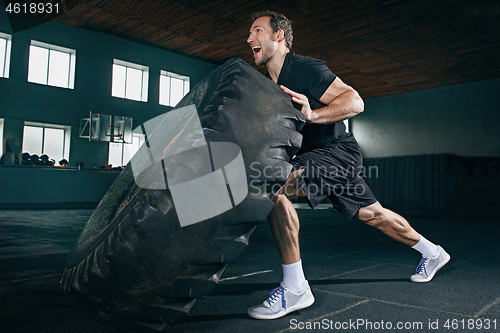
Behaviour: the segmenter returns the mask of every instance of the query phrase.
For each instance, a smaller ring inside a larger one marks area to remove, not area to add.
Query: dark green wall
[[[2,165],[0,169],[3,187],[0,193],[0,209],[33,208],[84,208],[95,207],[121,172],[116,170],[85,169],[39,166],[8,166]]]
[[[492,79],[408,93],[378,97],[365,100],[365,111],[351,120],[352,130],[359,142],[365,157],[379,157],[430,154],[451,154],[470,157],[479,156],[500,156],[500,79]]]
[[[40,207],[49,208],[66,208],[84,205],[95,205],[107,190],[119,173],[115,171],[109,171],[91,168],[95,162],[98,167],[106,164],[108,153],[108,143],[91,142],[87,139],[79,138],[79,126],[81,118],[89,118],[89,111],[111,114],[131,116],[134,121],[134,128],[142,123],[171,109],[158,104],[159,76],[161,69],[188,76],[192,87],[209,73],[218,66],[206,62],[109,35],[49,22],[24,30],[13,32],[4,8],[0,6],[0,32],[12,34],[12,46],[10,72],[9,78],[0,78],[0,117],[5,119],[4,127],[9,137],[16,137],[22,143],[22,130],[24,121],[28,121],[71,126],[70,164],[73,168],[62,168],[27,166],[0,166],[0,208]],[[27,82],[29,51],[31,39],[76,50],[76,68],[74,89],[66,89],[36,84]],[[143,65],[149,66],[149,78],[148,103],[140,102],[111,97],[112,67],[114,58]],[[78,162],[83,162],[88,169],[78,171],[75,167]]]
[[[4,10],[0,10],[0,32],[12,34],[12,49],[9,79],[0,78],[0,118],[20,119],[37,122],[72,126],[72,132],[70,152],[70,165],[74,166],[79,162],[84,162],[85,166],[103,165],[107,162],[108,143],[90,142],[86,139],[77,138],[80,118],[88,118],[90,111],[104,113],[131,116],[134,120],[134,128],[149,119],[172,109],[158,104],[159,76],[161,69],[191,77],[191,88],[217,66],[203,61],[105,34],[66,26],[56,23],[48,22],[32,28],[12,33],[11,24]],[[76,68],[74,89],[66,89],[36,84],[27,82],[29,51],[31,39],[76,50]],[[147,103],[111,97],[112,68],[113,58],[149,66],[149,86]]]

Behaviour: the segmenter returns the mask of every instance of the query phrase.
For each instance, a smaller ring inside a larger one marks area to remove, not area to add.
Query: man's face
[[[253,52],[256,65],[265,65],[272,57],[275,54],[278,47],[278,39],[276,33],[274,33],[272,28],[270,24],[270,16],[263,16],[254,21],[250,29],[250,34],[247,40],[251,47]]]

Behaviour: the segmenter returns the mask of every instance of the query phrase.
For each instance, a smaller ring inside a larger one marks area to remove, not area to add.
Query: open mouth
[[[252,50],[254,54],[254,57],[258,55],[257,54],[261,51],[261,47],[257,46],[253,46],[255,47],[252,47]]]

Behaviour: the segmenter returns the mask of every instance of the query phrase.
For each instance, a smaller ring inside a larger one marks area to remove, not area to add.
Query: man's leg
[[[420,239],[420,236],[403,217],[387,209],[383,208],[379,201],[369,206],[360,208],[357,214],[358,219],[373,227],[378,229],[388,236],[394,239],[412,247],[416,245]]]
[[[308,307],[314,303],[314,298],[303,272],[300,256],[299,235],[299,229],[300,225],[298,215],[289,198],[291,197],[304,196],[305,194],[300,188],[299,181],[304,170],[294,170],[290,175],[284,186],[274,195],[272,199],[274,206],[268,218],[271,232],[275,241],[281,258],[283,271],[283,280],[282,284],[271,292],[269,298],[261,304],[248,309],[248,313],[251,317],[259,319],[273,319],[282,317],[292,312]]]
[[[428,282],[432,279],[436,272],[440,269],[450,260],[450,256],[439,246],[432,243],[415,231],[403,217],[393,211],[383,208],[379,202],[377,202],[369,206],[360,208],[356,216],[365,223],[378,229],[388,236],[405,244],[410,246],[422,254],[422,259],[417,269],[417,274],[412,275],[411,280],[414,282]]]
[[[284,186],[274,195],[272,199],[274,206],[268,217],[268,221],[270,226],[271,232],[278,248],[282,263],[286,265],[295,263],[300,260],[299,231],[300,225],[297,213],[292,203],[289,198],[293,197],[304,196],[304,192],[299,187],[300,177],[304,170],[293,170]]]
[[[269,226],[279,252],[282,264],[283,274],[283,284],[294,289],[301,289],[306,281],[302,266],[300,254],[299,235],[300,224],[298,215],[289,197],[296,197],[306,195],[300,188],[299,181],[304,170],[294,170],[290,175],[286,183],[272,198],[274,205],[273,209],[268,217]]]

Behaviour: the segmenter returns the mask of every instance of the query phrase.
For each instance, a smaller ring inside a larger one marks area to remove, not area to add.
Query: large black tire
[[[169,323],[173,323],[190,310],[196,298],[205,296],[214,288],[227,264],[236,261],[248,244],[248,239],[255,226],[265,221],[273,205],[270,196],[287,178],[292,166],[287,162],[299,149],[302,137],[298,132],[304,124],[304,117],[292,105],[291,99],[277,85],[240,59],[232,59],[219,67],[193,88],[175,109],[195,104],[207,142],[232,142],[241,148],[248,181],[252,183],[245,199],[231,210],[199,223],[181,227],[169,189],[153,190],[137,186],[130,163],[107,192],[90,218],[71,252],[61,280],[61,290],[75,300],[98,313],[100,317],[117,325],[134,330],[144,327],[160,331]],[[156,131],[152,135],[162,135]]]

